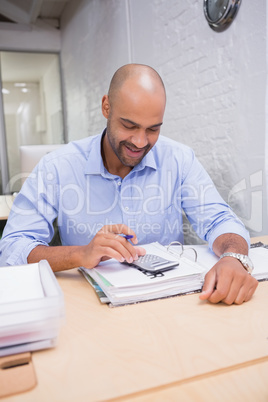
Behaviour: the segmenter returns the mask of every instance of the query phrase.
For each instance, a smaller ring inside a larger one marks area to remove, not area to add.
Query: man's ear
[[[108,119],[110,111],[110,105],[108,97],[108,95],[104,95],[102,99],[102,113],[105,118]]]

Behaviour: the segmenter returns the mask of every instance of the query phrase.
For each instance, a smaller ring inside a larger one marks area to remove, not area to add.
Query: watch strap
[[[240,261],[240,262],[246,270],[247,272],[251,274],[253,270],[253,264],[249,257],[247,255],[231,252],[226,252],[221,255],[220,258],[221,259],[224,257],[231,257],[235,258]]]

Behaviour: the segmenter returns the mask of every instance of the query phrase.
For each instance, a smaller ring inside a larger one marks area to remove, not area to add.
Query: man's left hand
[[[258,281],[248,273],[239,261],[232,257],[224,257],[215,264],[206,275],[203,287],[202,292],[199,296],[201,300],[207,300],[213,303],[223,302],[229,305],[234,304],[241,304],[246,301],[250,300],[258,285]]]

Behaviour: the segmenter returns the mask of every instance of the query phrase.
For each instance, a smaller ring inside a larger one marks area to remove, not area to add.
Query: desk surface
[[[238,396],[245,401],[264,401],[268,399],[267,379],[268,371],[268,282],[260,283],[252,300],[240,306],[213,305],[209,303],[200,301],[197,294],[171,298],[122,307],[112,308],[100,304],[94,291],[77,270],[58,273],[57,277],[65,295],[66,313],[66,322],[61,331],[58,346],[54,349],[32,353],[38,381],[37,387],[29,392],[8,398],[7,401],[45,401],[50,397],[55,401],[95,401],[113,399],[118,400],[157,401],[170,400],[176,396],[176,400],[193,401],[219,401]]]

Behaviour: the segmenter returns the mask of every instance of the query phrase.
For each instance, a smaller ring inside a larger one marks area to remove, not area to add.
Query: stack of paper
[[[148,274],[141,270],[119,263],[115,260],[109,260],[101,263],[94,269],[79,268],[85,277],[94,287],[98,286],[98,292],[102,290],[111,303],[115,306],[166,297],[175,295],[188,293],[200,290],[203,284],[204,268],[190,259],[183,257],[179,258],[178,255],[171,254],[167,252],[166,248],[157,243],[151,243],[151,244],[143,246],[148,253],[157,255],[171,260],[178,261],[178,265],[172,269],[161,273]]]
[[[63,294],[51,269],[47,261],[41,261],[40,263],[18,266],[0,267],[0,356],[5,356],[11,354],[20,353],[55,346],[59,330],[64,314],[64,305]]]
[[[256,279],[260,281],[263,280],[267,280],[268,278],[268,251],[267,247],[263,247],[264,245],[252,248],[250,248],[249,252],[249,256],[251,259],[253,263],[254,267],[252,274]]]
[[[181,246],[165,247],[156,242],[143,246],[148,253],[158,255],[167,259],[177,261],[179,265],[173,269],[159,274],[146,274],[142,271],[119,263],[115,260],[110,260],[100,263],[96,268],[92,269],[78,268],[83,275],[94,288],[102,303],[110,303],[115,306],[182,294],[201,291],[205,275],[219,259],[206,245],[183,246],[183,254]],[[261,243],[257,243],[250,248],[249,255],[254,265],[254,269],[252,275],[259,281],[268,279],[268,247]],[[194,248],[197,253],[197,260],[195,263],[190,257]]]

